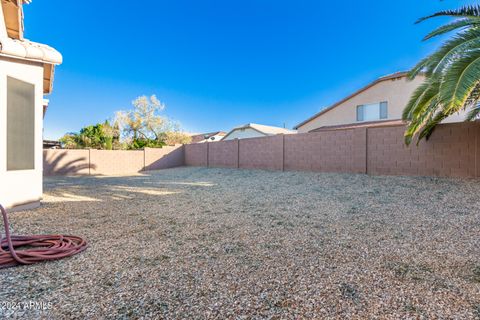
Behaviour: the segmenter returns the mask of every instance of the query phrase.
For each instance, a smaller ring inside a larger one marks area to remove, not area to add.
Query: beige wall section
[[[0,203],[8,208],[27,203],[39,201],[42,196],[42,174],[43,162],[42,157],[43,105],[43,66],[38,63],[20,62],[15,60],[4,58],[0,56],[0,182]],[[7,152],[6,147],[7,143],[6,130],[7,126],[6,122],[7,114],[7,96],[6,92],[7,84],[7,76],[35,85],[35,170],[7,171],[7,162],[6,164]]]
[[[166,146],[162,148],[147,148],[144,150],[145,162],[145,170],[158,170],[176,167],[184,165],[184,145],[177,145],[175,146]]]
[[[60,175],[64,176],[87,175],[126,175],[135,174],[141,171],[157,170],[176,167],[184,165],[184,145],[177,145],[160,148],[147,148],[144,150],[131,150],[127,151],[123,150],[74,150],[52,149],[43,150],[44,171],[43,172],[44,176],[49,176]]]
[[[208,166],[208,149],[210,143],[197,144],[189,144],[185,145],[184,162],[186,166]]]
[[[401,119],[403,110],[411,96],[417,87],[424,81],[424,77],[420,76],[412,81],[408,81],[406,77],[382,81],[360,93],[332,109],[320,115],[316,118],[306,123],[298,128],[299,133],[304,133],[322,127],[358,123],[356,119],[356,109],[358,105],[377,103],[387,101],[388,105],[388,120],[397,120]],[[465,120],[465,111],[461,114],[452,116],[443,122],[459,122]]]
[[[222,140],[225,141],[237,139],[255,138],[258,137],[265,137],[266,135],[259,132],[255,130],[250,128],[245,128],[247,129],[238,129],[232,132]]]
[[[93,175],[120,175],[137,173],[143,170],[145,165],[144,150],[134,151],[126,151],[118,150],[114,151],[108,150],[98,150],[90,149],[90,173]]]
[[[44,161],[43,167],[44,171],[43,172],[44,176],[60,175],[64,176],[71,175],[86,175],[90,174],[90,150],[70,150],[48,149],[43,151]]]

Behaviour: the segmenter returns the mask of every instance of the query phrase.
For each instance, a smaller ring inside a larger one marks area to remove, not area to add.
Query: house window
[[[7,170],[11,171],[18,170],[29,170],[34,169],[35,139],[35,90],[34,85],[9,77],[7,79]]]
[[[357,106],[356,117],[358,122],[365,121],[374,121],[379,120],[388,119],[388,102],[381,102],[379,103],[361,105]]]

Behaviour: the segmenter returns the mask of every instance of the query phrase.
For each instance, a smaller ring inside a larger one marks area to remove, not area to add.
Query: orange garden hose
[[[6,210],[0,204],[0,210],[3,216],[4,225],[6,235],[3,239],[0,233],[0,269],[21,265],[28,265],[44,261],[55,260],[71,256],[84,251],[88,245],[85,240],[77,236],[57,235],[12,236],[10,235],[9,224]]]

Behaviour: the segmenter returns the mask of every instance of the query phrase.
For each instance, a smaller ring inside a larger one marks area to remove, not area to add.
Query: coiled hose
[[[2,214],[5,228],[5,238],[1,238],[0,232],[0,269],[21,265],[28,265],[44,261],[55,260],[67,257],[72,256],[85,250],[88,245],[85,240],[77,236],[57,235],[12,236],[10,234],[8,217],[6,211],[0,204],[0,210]],[[19,248],[24,247],[23,250]]]

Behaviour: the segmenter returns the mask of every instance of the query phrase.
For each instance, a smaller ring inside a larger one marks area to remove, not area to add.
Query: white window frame
[[[359,105],[356,108],[356,122],[369,122],[387,120],[388,118],[388,101],[381,101],[383,102],[374,103]],[[368,115],[366,111],[368,111]]]

